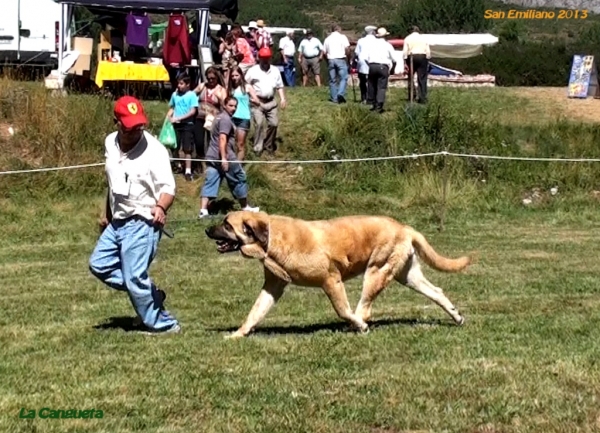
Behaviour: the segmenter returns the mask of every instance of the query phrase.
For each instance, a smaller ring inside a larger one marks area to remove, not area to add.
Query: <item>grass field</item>
[[[596,165],[542,165],[506,162],[479,167],[487,176],[484,184],[467,163],[452,160],[446,204],[443,208],[440,161],[426,159],[402,163],[313,166],[250,165],[251,195],[264,210],[307,218],[364,213],[390,215],[421,230],[438,251],[451,257],[474,251],[478,261],[462,275],[445,275],[426,268],[425,274],[448,295],[466,317],[465,327],[455,327],[440,308],[408,289],[394,284],[376,301],[370,334],[349,333],[320,290],[291,287],[251,337],[237,342],[222,338],[243,322],[262,284],[260,265],[236,255],[220,256],[203,231],[209,223],[195,221],[199,181],[185,184],[180,177],[178,197],[170,219],[176,238],[163,240],[151,274],[168,295],[167,305],[183,324],[181,335],[151,337],[126,331],[134,316],[126,296],[101,286],[88,272],[87,261],[97,238],[96,220],[102,205],[103,181],[101,167],[61,173],[2,176],[0,270],[2,286],[0,329],[0,432],[356,432],[375,433],[424,432],[592,432],[600,430],[600,336],[597,199],[593,194],[598,183]],[[282,116],[281,159],[325,158],[334,147],[340,156],[398,154],[434,148],[512,154],[598,157],[593,111],[598,101],[564,101],[565,89],[505,89],[467,90],[433,89],[429,112],[403,112],[402,92],[390,89],[390,112],[379,117],[356,106],[329,106],[325,90],[295,89],[289,95],[290,107]],[[82,96],[46,100],[40,90],[0,80],[0,169],[102,162],[102,136],[110,129],[110,101]],[[20,409],[102,409],[103,419],[19,419]],[[558,183],[559,194],[528,207],[521,204],[522,195],[534,187],[546,188]],[[165,103],[147,102],[155,132],[165,111]],[[360,297],[360,280],[346,284],[353,307]],[[438,231],[440,211],[445,214],[444,231]],[[9,125],[18,131],[13,139],[4,133]],[[427,142],[427,135],[441,134],[441,141]],[[414,129],[401,119],[413,115]],[[438,106],[446,107],[441,116],[434,115]]]

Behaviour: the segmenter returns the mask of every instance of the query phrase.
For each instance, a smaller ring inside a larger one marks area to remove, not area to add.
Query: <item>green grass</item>
[[[252,199],[266,211],[313,219],[358,213],[390,215],[422,231],[438,251],[451,257],[474,251],[478,261],[463,274],[449,275],[425,269],[428,278],[442,288],[468,319],[464,327],[455,327],[439,307],[408,289],[394,284],[375,302],[372,329],[366,336],[348,332],[321,290],[291,287],[252,336],[237,342],[222,338],[243,323],[262,285],[261,265],[236,254],[221,256],[203,232],[208,223],[195,221],[201,180],[188,184],[178,177],[178,197],[168,219],[176,238],[163,240],[150,273],[168,294],[167,305],[182,323],[183,334],[160,337],[139,336],[116,326],[134,315],[126,295],[101,286],[86,267],[98,236],[96,221],[103,204],[104,181],[101,167],[61,173],[3,176],[1,180],[0,312],[0,431],[13,432],[354,432],[377,433],[418,432],[592,432],[600,429],[600,370],[597,364],[600,336],[597,201],[591,193],[598,183],[596,165],[503,162],[473,166],[451,159],[445,203],[443,193],[444,161],[437,159],[398,163],[298,166],[255,165],[248,168]],[[388,155],[440,149],[523,155],[598,156],[595,124],[565,121],[566,112],[544,101],[536,101],[504,89],[470,90],[432,89],[429,110],[404,112],[404,91],[389,90],[389,112],[380,117],[350,103],[345,107],[331,106],[324,88],[289,91],[290,107],[281,114],[281,159],[328,158],[333,148],[341,157]],[[111,130],[110,101],[84,96],[47,100],[39,88],[0,80],[0,168],[5,169],[102,161],[102,136]],[[42,409],[103,409],[103,420],[18,419],[20,409]],[[148,101],[152,130],[157,133],[166,104]],[[540,186],[543,198],[528,207],[521,205],[522,194]],[[360,279],[347,283],[351,305],[359,302]],[[5,125],[14,125],[18,132],[13,139],[2,135]],[[550,198],[546,190],[559,181],[559,195]]]

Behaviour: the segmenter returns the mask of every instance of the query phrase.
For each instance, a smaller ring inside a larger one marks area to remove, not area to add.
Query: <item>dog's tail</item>
[[[428,242],[423,235],[415,230],[413,230],[412,239],[412,244],[419,256],[423,261],[436,270],[444,272],[459,272],[468,266],[471,262],[471,257],[465,256],[455,259],[446,258],[438,254]]]

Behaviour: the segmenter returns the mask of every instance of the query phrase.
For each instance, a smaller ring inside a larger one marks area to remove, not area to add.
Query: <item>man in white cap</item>
[[[358,40],[354,53],[354,59],[357,63],[358,74],[361,99],[361,104],[372,103],[373,101],[368,100],[368,79],[369,66],[364,58],[369,51],[369,45],[376,39],[374,34],[377,27],[369,25],[364,28],[365,33],[363,37]]]
[[[284,67],[283,73],[287,86],[291,87],[295,86],[296,77],[295,72],[295,64],[294,60],[295,52],[296,47],[293,39],[294,37],[294,31],[290,29],[286,29],[286,36],[280,39],[279,44],[279,48],[283,63]]]
[[[245,35],[245,38],[250,46],[253,56],[256,60],[258,52],[257,37],[258,26],[256,21],[250,21],[248,25],[248,31]]]
[[[381,27],[377,30],[375,41],[370,44],[368,53],[366,55],[366,61],[369,65],[368,82],[369,80],[368,93],[369,93],[368,100],[373,101],[372,111],[383,112],[390,72],[395,67],[394,52],[394,47],[384,38],[389,35],[385,28]]]

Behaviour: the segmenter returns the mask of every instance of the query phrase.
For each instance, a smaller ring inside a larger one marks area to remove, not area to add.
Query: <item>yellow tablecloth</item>
[[[163,65],[154,65],[146,64],[126,63],[122,62],[116,63],[105,61],[101,61],[98,65],[95,80],[98,87],[102,88],[104,81],[138,81],[167,82],[170,80],[169,75],[166,69]]]

